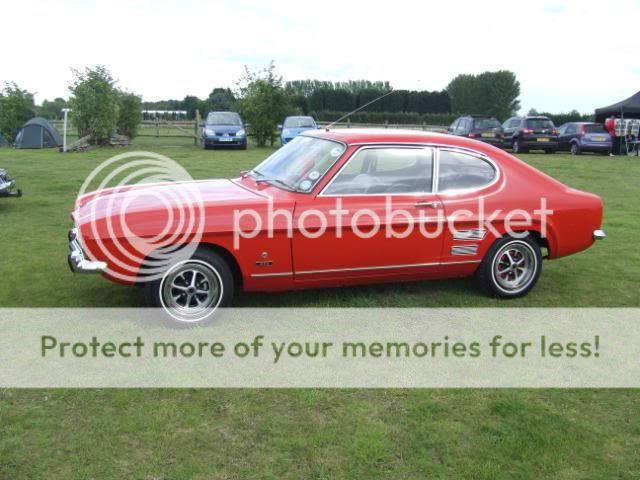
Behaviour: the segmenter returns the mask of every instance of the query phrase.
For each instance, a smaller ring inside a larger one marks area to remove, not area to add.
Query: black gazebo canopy
[[[640,118],[640,91],[632,96],[624,100],[608,106],[599,108],[595,110],[595,121],[602,124],[606,118],[612,115],[627,118]]]

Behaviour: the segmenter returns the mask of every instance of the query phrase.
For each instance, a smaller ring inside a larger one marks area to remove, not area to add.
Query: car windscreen
[[[604,126],[605,125],[597,124],[588,124],[584,125],[584,132],[587,133],[608,133]]]
[[[279,149],[249,173],[260,181],[272,181],[275,186],[286,184],[293,190],[301,192],[309,192],[321,179],[328,170],[340,157],[344,152],[346,148],[343,144],[324,139],[303,136],[299,136]]]
[[[312,117],[288,117],[284,123],[284,128],[315,128],[314,121]]]
[[[473,122],[473,129],[490,129],[497,128],[501,127],[500,123],[496,119],[488,118],[476,118]]]
[[[527,119],[526,122],[527,127],[534,130],[553,129],[554,125],[552,121],[548,119],[541,119],[538,118],[534,119]]]
[[[240,126],[241,122],[240,118],[236,113],[226,112],[210,112],[207,117],[206,123],[212,125],[225,125]]]

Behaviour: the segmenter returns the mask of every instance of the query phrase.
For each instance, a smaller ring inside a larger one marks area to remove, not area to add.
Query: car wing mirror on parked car
[[[277,128],[281,130],[282,130],[283,126],[282,124],[278,124]]]

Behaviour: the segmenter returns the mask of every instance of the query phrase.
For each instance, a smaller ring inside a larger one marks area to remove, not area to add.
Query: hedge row
[[[425,114],[411,113],[364,112],[357,112],[349,117],[350,121],[354,123],[384,124],[386,121],[390,124],[413,124],[417,125],[424,124],[429,125],[448,126],[457,118],[462,115],[454,113],[429,113]],[[543,115],[548,116],[557,127],[567,122],[586,121],[593,121],[592,115],[575,112],[568,112],[566,113],[553,114],[547,113],[536,113],[536,115]],[[346,112],[330,111],[320,111],[309,113],[320,122],[331,122],[336,120],[346,114]],[[499,119],[501,122],[507,119]]]
[[[390,124],[420,124],[444,126],[450,125],[460,114],[433,113],[429,114],[405,113],[368,112],[357,112],[348,118],[353,123],[360,123],[383,124],[387,122]],[[311,112],[312,116],[321,122],[332,122],[346,114],[346,112],[326,111],[321,111],[317,112]]]

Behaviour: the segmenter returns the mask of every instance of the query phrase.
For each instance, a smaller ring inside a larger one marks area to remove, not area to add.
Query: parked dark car
[[[569,151],[574,155],[578,155],[583,152],[594,152],[608,155],[612,149],[612,139],[608,132],[602,124],[587,122],[570,122],[562,125],[559,129],[559,150]]]
[[[18,197],[22,196],[21,190],[14,190],[15,184],[15,180],[9,176],[5,169],[0,168],[0,198],[5,197]]]
[[[242,149],[247,149],[247,135],[245,126],[239,114],[234,112],[214,112],[209,113],[203,126],[202,133],[203,147],[206,149],[221,146],[235,147]]]
[[[525,153],[531,150],[542,150],[546,153],[555,153],[558,148],[558,132],[552,121],[548,117],[542,116],[526,116],[522,117],[512,117],[505,121],[502,125],[504,132],[504,147],[512,149],[514,153]]]
[[[447,130],[450,134],[472,138],[491,144],[501,148],[503,141],[503,129],[499,121],[492,117],[473,115],[468,116],[462,116],[455,120]]]

